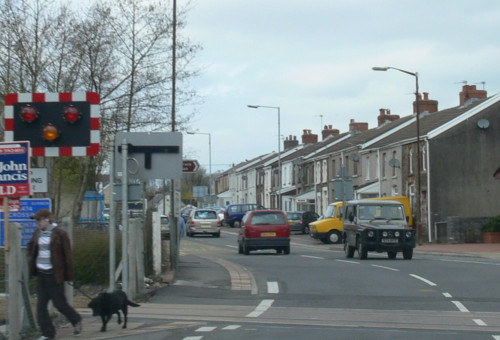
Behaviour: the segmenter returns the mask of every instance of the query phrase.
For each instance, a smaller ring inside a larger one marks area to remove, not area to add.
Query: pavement
[[[177,328],[188,327],[193,327],[193,322],[185,321],[176,309],[172,311],[172,306],[178,306],[193,303],[198,298],[197,294],[207,294],[202,290],[192,288],[211,286],[213,297],[224,299],[229,294],[245,291],[249,294],[255,294],[255,282],[251,273],[245,268],[237,264],[208,255],[198,254],[194,255],[190,254],[181,256],[177,271],[170,271],[164,274],[163,280],[166,287],[158,289],[149,301],[136,308],[129,308],[129,323],[127,329],[122,329],[116,322],[116,316],[109,322],[107,333],[100,332],[101,322],[98,317],[92,317],[89,308],[78,309],[83,318],[83,332],[79,339],[139,339],[146,340],[175,339],[172,332]],[[476,257],[496,260],[500,260],[500,243],[467,243],[463,244],[427,244],[417,245],[414,251],[414,258],[420,255],[434,255],[466,257]],[[62,340],[77,339],[72,333],[73,329],[69,324],[66,328],[59,328],[56,339]],[[180,294],[181,290],[191,289],[189,294]]]

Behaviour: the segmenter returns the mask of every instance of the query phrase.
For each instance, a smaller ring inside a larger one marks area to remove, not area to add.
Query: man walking
[[[82,332],[81,315],[67,302],[64,291],[64,281],[72,282],[74,278],[71,245],[69,237],[66,231],[59,227],[52,220],[52,215],[50,211],[46,209],[40,209],[31,217],[37,221],[38,228],[34,232],[31,239],[28,243],[27,248],[29,270],[30,276],[37,276],[37,321],[43,335],[36,340],[49,340],[55,338],[56,331],[51,319],[47,306],[51,299],[54,306],[71,322],[74,327],[74,334],[78,336]]]

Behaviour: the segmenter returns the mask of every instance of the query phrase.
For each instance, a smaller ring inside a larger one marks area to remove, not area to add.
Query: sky
[[[372,71],[373,66],[391,66],[418,74],[420,93],[428,91],[430,99],[439,101],[439,110],[459,106],[459,93],[465,83],[487,90],[489,96],[500,92],[500,0],[483,0],[475,2],[460,0],[419,1],[394,0],[191,0],[186,26],[179,34],[203,46],[194,63],[202,72],[190,84],[204,100],[197,106],[180,108],[179,115],[196,109],[196,114],[187,129],[204,133],[183,136],[184,159],[197,159],[201,166],[213,173],[226,170],[235,164],[278,150],[278,127],[280,131],[281,151],[284,137],[296,136],[300,143],[304,128],[310,130],[321,140],[321,130],[324,125],[331,125],[342,133],[348,131],[350,121],[367,122],[370,128],[376,127],[379,108],[390,109],[392,114],[403,116],[412,115],[412,103],[415,98],[415,77],[395,70],[384,72]],[[280,122],[278,126],[278,108],[250,109],[248,104],[279,107]],[[177,0],[178,7],[185,5],[188,0]]]

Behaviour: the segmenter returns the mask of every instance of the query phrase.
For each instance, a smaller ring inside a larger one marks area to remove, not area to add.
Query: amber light
[[[53,141],[60,137],[60,133],[58,129],[53,125],[51,124],[47,124],[49,125],[44,126],[42,131],[43,139],[44,139],[48,141]]]
[[[22,121],[27,123],[31,123],[35,121],[38,117],[38,112],[36,108],[30,105],[27,105],[22,108],[20,115]]]
[[[71,124],[73,124],[77,122],[81,117],[81,113],[79,112],[78,108],[72,105],[70,105],[64,109],[64,113],[63,114],[65,121]]]

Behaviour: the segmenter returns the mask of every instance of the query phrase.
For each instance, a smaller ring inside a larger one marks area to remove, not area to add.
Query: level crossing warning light
[[[5,141],[30,141],[33,156],[87,156],[98,155],[100,148],[100,99],[99,94],[92,92],[64,92],[62,93],[19,93],[7,94],[5,98]]]

